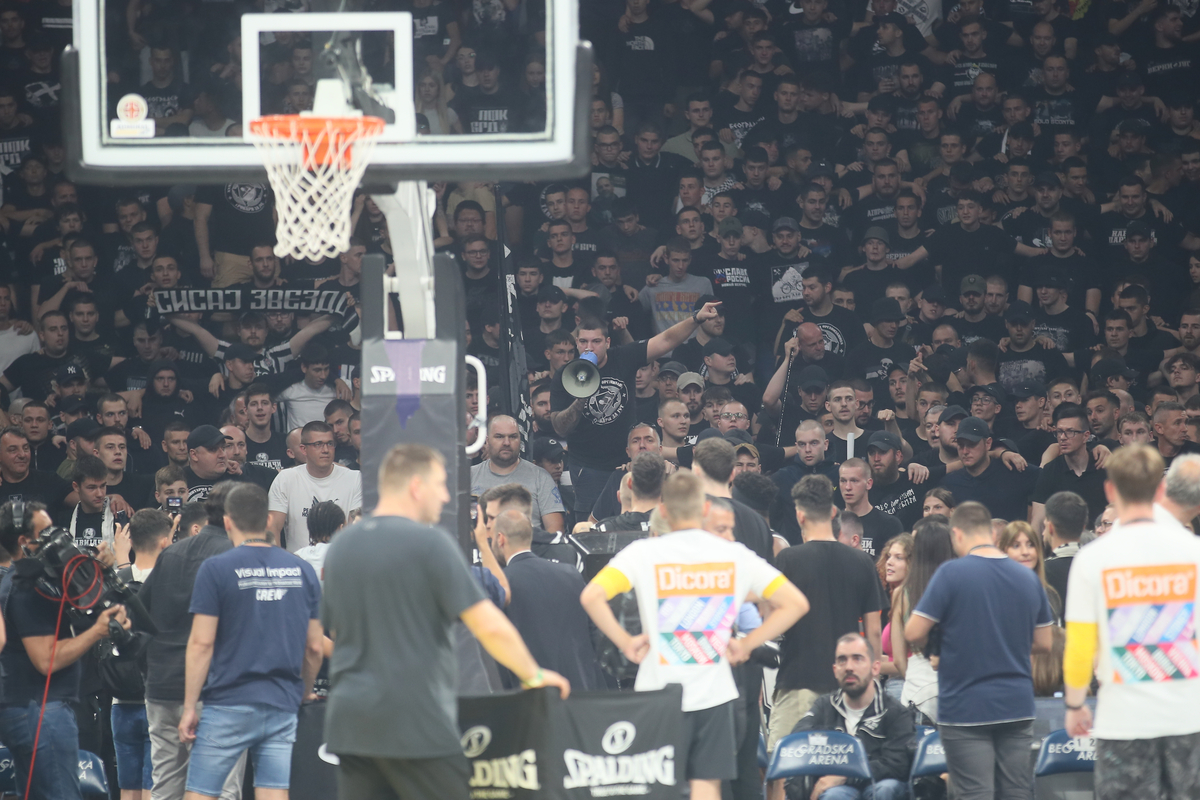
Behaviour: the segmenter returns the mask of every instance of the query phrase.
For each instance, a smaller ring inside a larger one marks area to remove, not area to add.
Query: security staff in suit
[[[570,566],[540,558],[531,551],[533,531],[528,517],[517,510],[506,510],[494,522],[492,547],[499,561],[506,565],[504,571],[510,586],[509,601],[505,610],[539,664],[566,677],[576,690],[597,690],[606,688],[591,637],[591,624],[578,599],[586,585],[581,575]],[[517,688],[513,676],[505,674],[504,679],[509,688]]]

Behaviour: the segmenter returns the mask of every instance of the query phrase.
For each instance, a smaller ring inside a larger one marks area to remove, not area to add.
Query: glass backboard
[[[419,178],[430,180],[567,177],[587,170],[587,105],[591,76],[590,46],[578,41],[576,3],[545,0],[545,13],[503,21],[522,36],[450,36],[446,19],[432,21],[421,3],[405,3],[406,11],[305,12],[310,4],[267,0],[266,8],[279,7],[278,13],[237,13],[242,4],[219,2],[191,3],[204,14],[191,25],[162,26],[131,22],[117,0],[75,3],[75,44],[63,56],[64,122],[70,175],[81,182],[128,186],[151,183],[261,180],[265,175],[259,154],[243,136],[247,121],[266,114],[301,112],[310,107],[317,79],[347,75],[343,60],[327,57],[332,48],[350,46],[370,77],[372,95],[392,111],[364,184]],[[486,32],[497,22],[489,16],[480,27]]]

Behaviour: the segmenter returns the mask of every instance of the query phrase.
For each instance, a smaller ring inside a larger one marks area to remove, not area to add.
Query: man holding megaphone
[[[634,390],[637,370],[688,340],[702,323],[717,316],[717,303],[707,303],[688,319],[675,325],[650,339],[612,348],[607,323],[600,319],[583,319],[575,332],[580,357],[563,367],[552,381],[550,421],[556,434],[568,444],[568,464],[576,494],[575,510],[586,517],[613,471],[626,461],[625,434],[637,422],[636,401]]]

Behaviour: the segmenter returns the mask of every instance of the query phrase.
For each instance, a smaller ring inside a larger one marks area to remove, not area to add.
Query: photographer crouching
[[[126,629],[130,628],[123,605],[114,605],[95,615],[94,623],[76,633],[70,608],[63,608],[60,599],[47,593],[46,565],[36,558],[41,546],[39,536],[53,525],[44,504],[15,500],[0,506],[0,543],[13,557],[13,566],[0,583],[0,603],[8,641],[0,655],[0,665],[3,669],[3,696],[0,700],[0,739],[13,754],[17,787],[27,800],[73,800],[81,797],[78,781],[78,727],[71,703],[79,701],[80,658],[110,634],[110,621]],[[102,544],[96,558],[111,567],[114,554]],[[43,691],[47,695],[43,714]]]

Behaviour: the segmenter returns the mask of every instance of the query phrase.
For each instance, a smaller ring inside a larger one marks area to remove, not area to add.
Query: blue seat
[[[779,742],[772,756],[767,775],[768,781],[799,776],[812,776],[835,775],[853,779],[873,781],[866,750],[858,739],[845,733],[833,731],[807,731],[790,734]]]
[[[924,726],[917,726],[917,742],[916,751],[910,772],[909,785],[910,796],[914,794],[914,783],[917,778],[927,776],[939,776],[947,771],[945,753],[939,734],[935,728]]]
[[[762,769],[767,769],[769,765],[769,755],[767,749],[765,737],[760,733],[757,749],[757,754],[758,766]]]
[[[6,748],[0,746],[0,795],[17,794],[14,759],[10,751]]]
[[[83,797],[89,800],[109,800],[109,790],[103,761],[96,755],[87,751],[80,750],[78,760],[80,790]]]
[[[1089,737],[1074,738],[1069,735],[1065,729],[1059,729],[1051,732],[1042,743],[1035,767],[1035,775],[1039,777],[1067,773],[1093,772],[1096,758],[1095,741]]]

